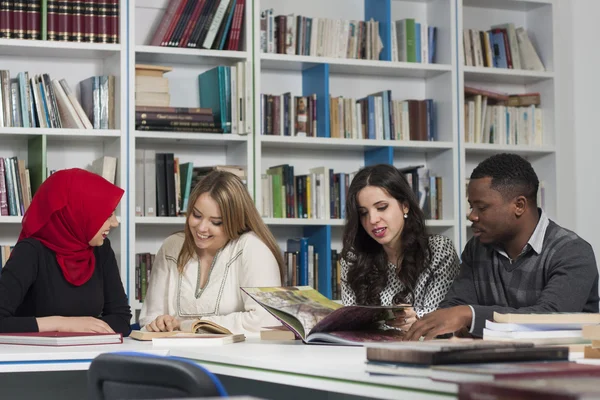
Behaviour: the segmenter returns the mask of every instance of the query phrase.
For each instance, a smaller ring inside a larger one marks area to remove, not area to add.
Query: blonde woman
[[[262,326],[277,325],[277,321],[260,306],[241,291],[240,287],[267,286],[280,286],[283,261],[280,250],[273,236],[260,217],[242,181],[234,174],[215,170],[199,182],[190,194],[185,230],[172,235],[166,239],[156,256],[139,322],[147,331],[170,331],[180,329],[182,322],[200,318],[214,322],[227,328],[234,333],[257,332]]]

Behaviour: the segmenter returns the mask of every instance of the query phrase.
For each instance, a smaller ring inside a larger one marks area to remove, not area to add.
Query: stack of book
[[[116,129],[115,102],[115,76],[101,75],[103,76],[93,76],[85,80],[80,82],[80,89],[83,109],[92,125],[94,129]]]
[[[24,160],[16,157],[4,158],[0,157],[0,216],[23,216],[31,203],[32,195],[29,169],[26,168]]]
[[[147,106],[136,106],[135,126],[137,130],[152,131],[200,132],[211,133],[223,133],[219,123],[215,122],[213,115],[212,109],[208,108],[167,107]]]
[[[600,323],[600,314],[580,313],[523,314],[506,314],[494,313],[494,321],[487,321],[483,333],[483,340],[506,341],[526,341],[541,345],[572,345],[580,351],[581,344],[589,344],[590,340],[583,337],[582,330],[585,325]]]
[[[152,65],[136,64],[135,71],[136,76],[135,85],[135,106],[142,106],[168,107],[170,104],[169,83],[168,78],[162,76],[166,73],[172,71],[171,67]]]
[[[584,326],[582,330],[582,337],[588,340],[591,340],[591,345],[585,346],[584,349],[584,357],[587,359],[600,359],[600,325],[598,324],[592,325]]]

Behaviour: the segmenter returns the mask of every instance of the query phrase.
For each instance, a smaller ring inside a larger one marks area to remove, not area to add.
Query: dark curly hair
[[[401,204],[407,204],[409,208],[408,217],[405,221],[401,236],[399,253],[402,261],[397,270],[399,278],[405,288],[394,296],[394,303],[408,302],[414,298],[414,291],[418,277],[429,265],[428,236],[425,231],[425,221],[423,212],[420,208],[417,200],[403,173],[393,166],[385,163],[362,168],[353,179],[348,191],[346,202],[346,223],[344,228],[342,257],[348,262],[348,271],[346,283],[351,287],[356,296],[357,304],[364,305],[381,305],[380,295],[388,283],[388,261],[384,248],[365,231],[360,221],[357,196],[362,189],[368,186],[380,187]]]
[[[492,178],[491,188],[499,192],[506,200],[514,198],[518,196],[523,196],[535,206],[537,202],[537,195],[539,184],[538,178],[533,168],[530,163],[519,155],[507,153],[502,153],[491,156],[480,163],[473,171],[470,178],[477,179],[489,177]]]

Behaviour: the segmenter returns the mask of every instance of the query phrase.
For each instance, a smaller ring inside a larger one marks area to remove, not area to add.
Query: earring
[[[404,218],[407,219],[408,218],[408,214],[406,213],[404,213]]]

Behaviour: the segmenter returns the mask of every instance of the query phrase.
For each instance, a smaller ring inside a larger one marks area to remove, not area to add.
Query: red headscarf
[[[100,176],[82,169],[75,168],[57,171],[53,174],[40,186],[23,218],[22,229],[19,239],[34,238],[56,253],[56,258],[66,280],[74,285],[79,286],[87,282],[93,273],[95,265],[94,249],[88,243],[98,232],[118,205],[124,191]]]

